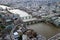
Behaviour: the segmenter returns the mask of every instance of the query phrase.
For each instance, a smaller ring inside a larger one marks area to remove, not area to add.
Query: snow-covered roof
[[[14,35],[18,35],[18,33],[16,32],[14,32]]]
[[[1,8],[3,9],[10,8],[10,7],[2,5],[0,5]]]
[[[18,9],[12,9],[14,10],[10,10],[8,11],[15,14],[19,14],[20,17],[32,16],[28,14],[28,13]]]
[[[1,8],[6,9],[7,7],[8,6],[0,5]]]

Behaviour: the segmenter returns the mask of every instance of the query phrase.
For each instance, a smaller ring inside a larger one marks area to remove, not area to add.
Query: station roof
[[[1,8],[3,9],[10,8],[8,6],[0,5]]]
[[[21,17],[31,16],[31,15],[24,11],[17,9],[12,9],[14,10],[10,10],[8,11],[15,14],[19,14],[20,18]]]

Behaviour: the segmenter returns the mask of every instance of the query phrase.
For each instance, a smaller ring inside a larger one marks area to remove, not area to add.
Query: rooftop
[[[10,7],[2,5],[0,5],[0,7],[4,9],[9,8],[10,8]]]
[[[10,10],[8,11],[15,14],[19,14],[20,17],[32,16],[28,14],[28,13],[18,9],[12,9],[14,10]]]

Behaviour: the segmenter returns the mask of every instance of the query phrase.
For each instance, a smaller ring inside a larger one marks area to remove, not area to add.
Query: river
[[[35,30],[38,34],[40,34],[48,39],[49,38],[57,34],[58,33],[60,33],[60,28],[58,28],[54,26],[53,25],[48,23],[48,24],[43,23],[39,23],[37,24],[29,25],[30,28]]]

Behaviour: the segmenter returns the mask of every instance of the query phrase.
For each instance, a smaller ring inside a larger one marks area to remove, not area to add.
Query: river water
[[[29,25],[30,28],[35,30],[38,34],[40,34],[48,39],[49,38],[57,34],[58,33],[60,33],[60,28],[58,28],[54,26],[53,25],[48,23],[48,24],[43,23],[39,23],[37,24]]]

